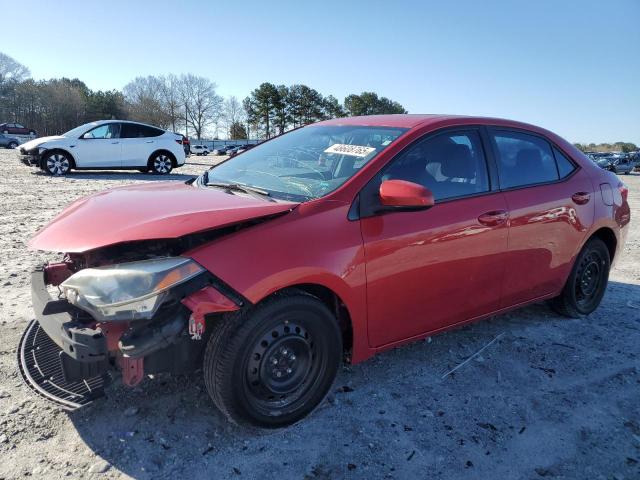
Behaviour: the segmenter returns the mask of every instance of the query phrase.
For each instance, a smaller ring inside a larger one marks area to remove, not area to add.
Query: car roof
[[[378,115],[337,118],[319,122],[313,125],[343,125],[404,128],[412,129],[417,127],[454,125],[459,124],[470,124],[491,125],[518,128],[529,130],[538,131],[542,133],[550,133],[545,130],[530,124],[501,118],[442,114],[391,114],[387,115]]]
[[[110,119],[108,120],[97,120],[93,122],[90,122],[87,124],[92,123],[98,124],[119,123],[127,123],[139,125],[142,125],[154,128],[161,130],[166,130],[162,128],[154,125],[148,124],[141,122],[126,120]]]

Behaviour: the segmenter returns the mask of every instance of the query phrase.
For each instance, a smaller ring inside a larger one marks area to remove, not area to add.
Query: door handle
[[[154,141],[152,140],[148,141],[144,142],[146,143],[154,143]]]
[[[113,144],[119,144],[119,142],[117,141],[115,142],[110,142]]]
[[[486,226],[497,226],[505,223],[508,218],[508,213],[503,210],[499,210],[495,211],[492,211],[481,214],[478,218],[478,222]]]
[[[577,204],[578,205],[583,205],[589,202],[590,198],[590,194],[587,192],[578,192],[573,194],[571,198],[572,198],[573,202]]]

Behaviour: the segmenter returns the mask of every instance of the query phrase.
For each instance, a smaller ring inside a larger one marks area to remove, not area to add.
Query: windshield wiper
[[[270,197],[270,193],[268,191],[255,187],[237,183],[213,182],[209,182],[205,184],[208,187],[212,187],[221,188],[230,191],[238,191],[249,194],[257,194],[263,197]],[[272,198],[266,198],[270,201],[276,201]]]

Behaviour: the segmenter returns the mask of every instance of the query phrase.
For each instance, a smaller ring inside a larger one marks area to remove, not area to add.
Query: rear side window
[[[553,150],[557,165],[560,178],[564,178],[571,174],[576,168],[573,162],[571,161],[562,153],[556,148],[554,146]]]
[[[497,150],[497,160],[500,183],[502,188],[511,188],[550,182],[560,179],[550,144],[540,137],[517,132],[495,131],[493,136]]]
[[[486,163],[478,131],[444,133],[429,137],[410,146],[391,162],[383,173],[382,180],[395,179],[405,180],[420,184],[432,191],[435,201],[478,194],[489,191],[489,184]]]
[[[163,130],[152,127],[149,126],[131,123],[122,123],[122,131],[121,138],[135,138],[152,137],[156,137],[161,135],[165,132]]]

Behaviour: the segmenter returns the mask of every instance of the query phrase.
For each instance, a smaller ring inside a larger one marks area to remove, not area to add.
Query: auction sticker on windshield
[[[323,151],[329,154],[338,154],[347,155],[364,158],[365,157],[376,151],[376,149],[372,147],[355,145],[343,144],[335,144]]]

